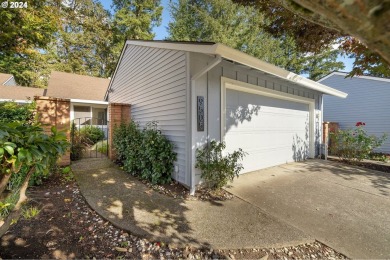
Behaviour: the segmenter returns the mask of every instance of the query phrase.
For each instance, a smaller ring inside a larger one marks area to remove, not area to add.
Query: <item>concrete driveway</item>
[[[390,174],[346,165],[340,163],[321,160],[309,160],[305,162],[288,164],[242,175],[236,179],[228,190],[235,195],[274,216],[301,230],[307,234],[352,258],[390,258]]]

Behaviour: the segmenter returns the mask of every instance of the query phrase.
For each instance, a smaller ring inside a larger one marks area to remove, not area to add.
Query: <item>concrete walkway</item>
[[[103,217],[115,225],[132,233],[156,241],[162,241],[175,245],[210,246],[217,249],[257,248],[295,245],[314,241],[309,237],[303,232],[281,220],[266,213],[257,207],[241,199],[237,198],[223,202],[207,202],[176,199],[162,195],[148,188],[130,175],[125,173],[106,159],[85,159],[72,164],[72,168],[82,193],[91,207]]]
[[[293,163],[242,175],[236,180],[228,190],[233,194],[301,230],[338,251],[352,258],[364,258],[377,259],[390,258],[390,174],[323,160],[310,160],[303,163]]]

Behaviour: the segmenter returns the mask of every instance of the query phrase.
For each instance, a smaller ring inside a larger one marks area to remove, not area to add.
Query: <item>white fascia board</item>
[[[124,54],[127,48],[128,40],[124,45],[121,52],[118,62],[115,69],[114,73],[111,78],[106,92],[104,98],[104,100],[107,100],[108,96],[110,90],[114,79],[116,75],[118,69],[120,65]]]
[[[193,52],[197,52],[207,54],[214,54],[215,52],[216,44],[203,44],[179,43],[181,42],[176,43],[172,42],[156,41],[147,41],[129,40],[125,43],[128,44],[155,48],[159,48],[175,50]]]
[[[0,99],[0,102],[9,102],[13,101],[11,102],[22,103],[30,103],[33,101],[29,100],[23,100],[7,99]]]
[[[383,78],[371,76],[367,76],[361,75],[363,76],[354,76],[351,78],[350,79],[354,78],[357,79],[362,79],[373,80],[377,81],[390,82],[390,78]],[[349,74],[345,72],[333,72],[331,73],[323,78],[322,78],[316,82],[320,82],[334,75],[337,75],[346,77]]]
[[[12,76],[6,80],[2,85],[8,84],[6,83],[9,82],[12,78],[13,80],[14,76]]]
[[[333,75],[337,75],[346,76],[347,74],[348,73],[337,72],[333,72],[329,74],[322,78],[317,81],[317,82],[321,82],[333,76]]]
[[[348,94],[343,92],[316,82],[308,79],[258,59],[242,52],[218,43],[214,44],[192,44],[157,41],[139,41],[129,40],[125,43],[127,44],[150,47],[184,51],[215,55],[219,55],[227,60],[231,60],[257,70],[263,71],[265,73],[302,86],[311,89],[327,94],[342,98],[346,98]]]
[[[109,103],[110,102],[103,101],[91,100],[75,99],[71,99],[69,100],[73,103],[78,103],[91,104],[95,104],[108,105]]]

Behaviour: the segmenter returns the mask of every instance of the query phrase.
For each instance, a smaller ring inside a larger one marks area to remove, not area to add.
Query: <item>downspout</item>
[[[195,83],[197,79],[198,79],[217,65],[221,62],[222,62],[222,58],[220,55],[216,55],[216,56],[209,64],[194,75],[191,78],[191,99],[193,102],[195,95]],[[195,172],[192,166],[193,164],[191,166],[191,176],[190,195],[194,196],[196,188],[195,183]],[[192,116],[193,114],[191,112],[191,123],[192,121]],[[192,141],[192,135],[191,137],[191,143]],[[207,101],[208,103],[208,98]],[[207,117],[208,119],[208,114]],[[192,143],[191,146],[192,148]]]

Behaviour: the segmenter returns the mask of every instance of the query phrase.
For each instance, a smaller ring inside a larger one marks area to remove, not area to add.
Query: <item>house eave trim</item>
[[[91,100],[77,99],[71,99],[69,100],[73,103],[80,103],[93,104],[97,104],[108,105],[109,103],[110,102],[104,101]]]
[[[14,76],[12,76],[6,80],[2,85],[6,85],[10,80],[14,78]]]
[[[312,89],[323,93],[342,98],[346,98],[348,94],[303,77],[258,59],[242,52],[218,43],[210,45],[176,43],[160,41],[136,41],[128,40],[125,45],[129,44],[157,48],[162,48],[207,54],[212,55],[220,55],[223,59],[231,60],[249,67],[258,70],[276,77],[302,86],[306,88]]]

